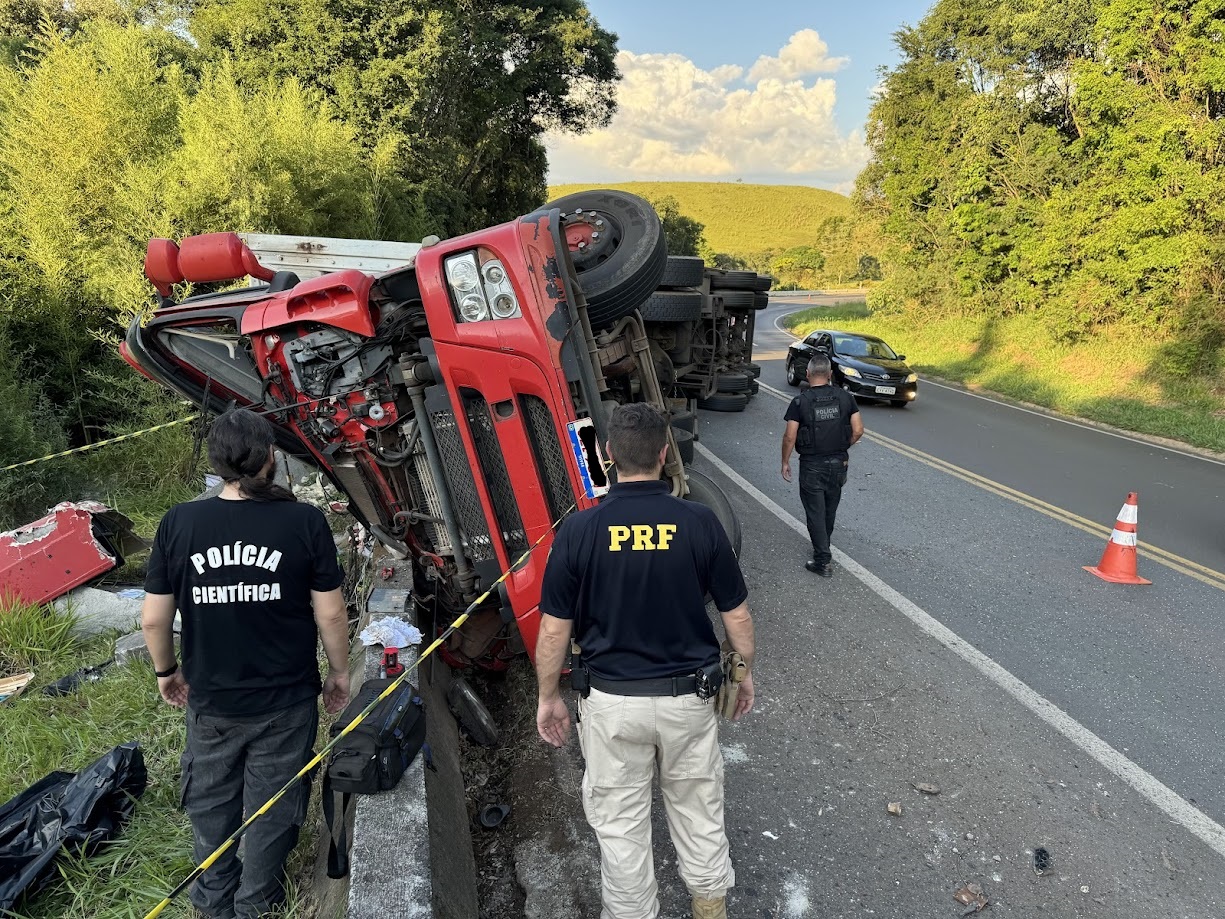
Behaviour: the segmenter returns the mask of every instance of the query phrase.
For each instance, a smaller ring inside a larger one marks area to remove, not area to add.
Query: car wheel
[[[786,366],[786,377],[789,385],[798,387],[803,380],[803,376],[794,359],[789,359]]]
[[[548,203],[562,211],[563,234],[588,305],[588,314],[594,329],[606,328],[646,302],[659,283],[667,266],[666,246],[661,223],[654,209],[644,199],[623,192],[608,190],[593,190],[572,194]]]
[[[701,318],[703,306],[703,295],[696,291],[658,291],[650,295],[640,309],[644,321],[677,323],[697,320]]]
[[[705,410],[730,413],[743,411],[746,407],[748,402],[748,396],[744,393],[721,393],[717,392],[705,399],[698,399],[697,404],[698,408]]]
[[[905,409],[911,404],[911,400],[891,400],[892,406],[896,408],[901,408]]]
[[[668,256],[666,266],[662,277],[659,283],[659,287],[674,288],[683,288],[696,287],[702,284],[705,267],[704,261],[699,257],[677,256]]]
[[[716,391],[722,393],[742,393],[749,390],[752,379],[748,374],[740,373],[719,373],[716,379]]]
[[[735,554],[739,557],[742,546],[742,532],[740,523],[728,498],[721,488],[710,478],[693,470],[687,470],[689,490],[686,500],[690,500],[710,508],[715,514],[724,528]]]

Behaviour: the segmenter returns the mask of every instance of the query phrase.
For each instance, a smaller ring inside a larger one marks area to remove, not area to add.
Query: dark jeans
[[[309,760],[317,736],[318,715],[315,698],[277,712],[252,718],[231,718],[187,712],[187,744],[182,759],[182,803],[191,820],[194,836],[194,854],[197,864],[205,859],[237,829],[245,817],[260,808]],[[253,919],[271,911],[284,900],[284,863],[297,842],[300,827],[306,815],[310,789],[309,778],[301,781],[246,831],[243,860],[239,859],[234,845],[197,880],[191,891],[191,901],[199,910],[211,916]]]
[[[832,559],[830,541],[841,496],[841,491],[847,477],[847,461],[839,456],[810,457],[802,456],[800,461],[799,482],[800,495],[805,512],[807,526],[813,549],[813,559],[819,565],[829,564]]]

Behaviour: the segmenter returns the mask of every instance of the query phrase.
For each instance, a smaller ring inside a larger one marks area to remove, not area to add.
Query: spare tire
[[[700,257],[678,256],[668,256],[665,270],[659,283],[659,287],[676,288],[696,287],[702,284],[705,266],[704,261]]]
[[[561,210],[563,234],[588,305],[588,313],[593,329],[606,328],[642,305],[659,285],[667,264],[665,239],[658,215],[645,199],[624,192],[608,190],[591,190],[566,196],[548,204]]]
[[[704,505],[712,510],[724,528],[735,554],[739,557],[742,546],[742,532],[740,523],[727,496],[714,480],[692,469],[687,469],[689,492],[685,499]]]
[[[644,321],[679,323],[701,319],[704,299],[702,294],[696,291],[659,291],[651,294],[640,309]]]

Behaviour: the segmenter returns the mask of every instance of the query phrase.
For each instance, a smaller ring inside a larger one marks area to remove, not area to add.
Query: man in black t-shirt
[[[640,403],[616,408],[610,417],[607,449],[617,468],[617,483],[600,505],[565,520],[554,539],[544,579],[536,666],[539,683],[538,731],[543,739],[559,748],[566,742],[571,722],[558,683],[572,635],[581,652],[576,668],[589,674],[590,691],[579,700],[579,736],[586,762],[583,784],[584,811],[601,844],[604,917],[655,917],[659,909],[651,846],[651,788],[656,767],[682,876],[693,897],[694,917],[725,918],[725,894],[735,884],[723,814],[723,766],[714,705],[696,696],[696,672],[719,664],[720,646],[704,604],[708,593],[721,613],[728,640],[750,667],[739,689],[734,718],[753,708],[753,628],[747,605],[747,589],[725,531],[710,508],[672,497],[667,483],[659,479],[667,448],[668,421],[653,407]]]
[[[790,458],[794,448],[800,455],[800,493],[814,555],[805,565],[806,569],[823,577],[832,577],[830,542],[849,462],[848,449],[862,437],[864,429],[858,407],[852,394],[831,384],[832,365],[827,354],[817,354],[811,358],[806,372],[810,388],[792,400],[785,414],[786,425],[782,440],[782,477],[789,483],[792,479]]]
[[[317,508],[295,502],[290,492],[271,484],[273,430],[266,418],[238,408],[215,419],[209,437],[209,459],[226,484],[219,496],[173,507],[160,523],[148,565],[142,626],[164,701],[187,710],[187,743],[182,759],[182,803],[193,825],[195,859],[199,864],[236,830],[245,816],[265,804],[312,756],[318,724],[317,697],[322,690],[327,711],[338,712],[348,701],[347,611],[340,590],[343,577],[326,519]],[[216,919],[253,919],[274,909],[283,899],[284,861],[295,846],[310,795],[304,780],[249,828],[242,862],[231,848],[192,886],[191,899],[199,912]],[[175,661],[172,628],[176,607],[182,614],[182,668]],[[321,635],[330,668],[325,682],[320,681],[316,650]]]

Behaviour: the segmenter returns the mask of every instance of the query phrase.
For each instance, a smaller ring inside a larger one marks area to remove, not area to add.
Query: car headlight
[[[843,367],[841,372],[846,376],[857,378],[861,378],[862,374],[856,368],[850,367]]]
[[[906,378],[905,383],[917,383],[918,379],[917,373],[911,372]]]
[[[460,320],[467,323],[495,319],[508,319],[521,315],[521,308],[505,267],[490,250],[482,248],[449,257],[445,263],[445,271]]]

